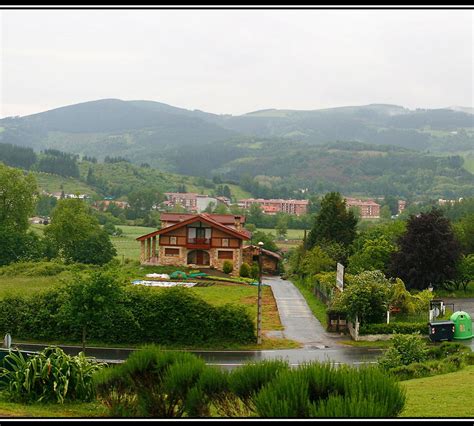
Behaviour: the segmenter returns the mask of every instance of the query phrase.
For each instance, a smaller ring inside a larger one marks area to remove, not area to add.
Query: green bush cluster
[[[109,414],[113,416],[170,417],[205,417],[212,413],[219,417],[307,418],[312,417],[396,417],[402,410],[405,403],[405,393],[395,380],[373,366],[357,368],[347,366],[337,367],[329,364],[309,363],[292,369],[287,362],[279,360],[265,361],[246,365],[229,372],[205,365],[204,361],[189,353],[162,352],[158,347],[147,347],[132,354],[124,364],[102,371],[94,377],[99,398],[109,409]]]
[[[11,401],[27,403],[36,402],[53,402],[62,403],[66,401],[90,401],[96,396],[92,380],[93,374],[102,368],[104,364],[94,362],[86,358],[82,352],[75,356],[66,355],[63,350],[57,347],[49,347],[35,355],[27,356],[18,351],[11,351],[3,360],[0,369],[0,389],[6,393]]]
[[[463,367],[464,365],[474,363],[474,356],[469,347],[457,342],[443,342],[438,345],[428,347],[425,340],[415,335],[396,335],[392,340],[392,346],[387,349],[378,361],[379,367],[398,380],[406,380],[448,373],[456,371]]]
[[[145,287],[125,287],[122,291],[121,298],[112,306],[108,306],[100,320],[88,325],[87,335],[89,341],[109,343],[156,343],[170,345],[192,345],[210,343],[247,343],[255,340],[254,323],[244,307],[227,305],[215,307],[204,301],[185,288],[171,288],[158,291]],[[1,333],[9,332],[17,338],[26,338],[57,341],[59,336],[65,341],[81,341],[82,329],[71,322],[62,307],[68,304],[67,286],[61,286],[30,296],[8,296],[0,300]]]
[[[398,322],[388,323],[371,324],[363,323],[360,325],[359,334],[361,335],[376,334],[390,334],[394,333],[405,334],[411,334],[419,332],[419,333],[424,335],[428,334],[428,323],[412,323]]]
[[[23,262],[17,262],[6,266],[0,267],[0,276],[15,276],[19,275],[28,276],[53,276],[58,274],[68,269],[68,266],[61,262],[49,261],[36,262],[30,261]]]
[[[223,271],[224,273],[229,274],[233,271],[233,262],[229,261],[230,260],[225,260],[223,264]]]
[[[251,268],[249,264],[244,262],[241,266],[239,272],[240,277],[242,277],[246,278],[250,277],[251,272]]]

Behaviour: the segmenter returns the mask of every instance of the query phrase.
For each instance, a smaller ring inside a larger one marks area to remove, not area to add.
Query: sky
[[[408,108],[438,108],[450,106],[473,106],[474,91],[473,36],[474,10],[351,10],[345,9],[317,10],[44,10],[0,10],[0,117],[30,114],[71,104],[106,98],[129,100],[153,100],[188,109],[198,109],[219,114],[239,114],[269,108],[305,110],[374,103],[398,104]]]

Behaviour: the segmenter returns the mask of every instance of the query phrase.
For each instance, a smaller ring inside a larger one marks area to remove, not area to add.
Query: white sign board
[[[340,291],[343,291],[344,281],[343,283],[344,275],[344,267],[342,264],[338,263],[337,262],[337,266],[336,285]]]

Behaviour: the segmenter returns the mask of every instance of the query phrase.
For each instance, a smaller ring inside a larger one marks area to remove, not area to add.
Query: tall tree
[[[356,235],[357,218],[355,217],[353,212],[347,209],[345,201],[338,192],[332,192],[325,195],[321,202],[321,208],[315,219],[313,226],[306,241],[306,248],[310,249],[316,245],[322,243],[322,244],[334,242],[349,246],[353,241]]]
[[[0,163],[0,225],[5,226],[18,231],[26,231],[28,227],[28,218],[33,214],[37,195],[37,185],[34,176],[30,174],[25,175],[21,170],[8,167]]]
[[[91,214],[87,205],[81,199],[67,199],[60,200],[51,215],[51,224],[45,229],[45,234],[57,249],[59,254],[67,261],[96,264],[104,264],[110,261],[116,255],[116,251],[111,242],[107,233],[99,224],[97,219]]]
[[[456,276],[456,265],[461,255],[461,247],[455,236],[450,222],[439,209],[433,208],[430,212],[412,216],[408,219],[406,232],[399,238],[398,243],[399,250],[393,254],[389,271],[390,275],[401,278],[405,283],[408,289],[427,289],[431,283],[435,288],[444,281],[452,279]]]
[[[26,175],[20,170],[8,167],[0,163],[0,265],[6,264],[23,259],[29,259],[41,257],[41,251],[39,238],[30,231],[28,233],[28,218],[33,214],[36,200],[37,192],[36,182],[33,176],[29,174]]]

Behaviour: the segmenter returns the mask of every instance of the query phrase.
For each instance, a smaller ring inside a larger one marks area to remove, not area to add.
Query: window
[[[165,256],[179,256],[179,249],[177,248],[165,248]]]
[[[227,238],[223,238],[222,241],[222,246],[224,247],[228,247],[229,245],[229,239]]]
[[[171,236],[170,239],[170,245],[176,245],[177,243],[177,237],[173,236]]]
[[[228,259],[232,260],[233,258],[233,251],[227,251],[219,250],[218,253],[218,259]]]

